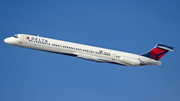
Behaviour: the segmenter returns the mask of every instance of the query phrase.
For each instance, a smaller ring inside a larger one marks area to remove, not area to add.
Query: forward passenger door
[[[23,35],[19,36],[19,43],[22,44],[23,42],[24,37],[22,36]]]

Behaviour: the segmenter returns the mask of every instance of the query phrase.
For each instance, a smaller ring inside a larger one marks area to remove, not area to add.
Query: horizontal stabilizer
[[[158,44],[154,47],[159,48],[170,51],[175,52],[173,49],[173,47],[168,46],[160,44]]]

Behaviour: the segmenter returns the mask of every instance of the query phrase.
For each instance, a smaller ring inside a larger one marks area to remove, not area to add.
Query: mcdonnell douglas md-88
[[[86,45],[69,42],[42,37],[25,34],[18,34],[11,37],[4,39],[4,42],[11,45],[20,47],[33,49],[38,50],[55,53],[61,54],[68,55],[84,59],[97,62],[100,63],[109,63],[127,66],[136,66],[155,65],[161,65],[161,62],[158,61],[161,57],[165,55],[168,51],[173,51],[174,53],[173,47],[161,44],[157,44],[154,48],[145,54],[140,55],[136,54],[129,53],[120,51],[113,50],[97,47]]]

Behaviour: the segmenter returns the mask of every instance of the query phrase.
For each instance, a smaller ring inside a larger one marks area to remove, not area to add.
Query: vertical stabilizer
[[[151,58],[155,60],[159,60],[161,58],[169,51],[173,51],[174,53],[173,47],[168,46],[161,44],[157,44],[154,48],[147,53],[142,55],[143,56]]]

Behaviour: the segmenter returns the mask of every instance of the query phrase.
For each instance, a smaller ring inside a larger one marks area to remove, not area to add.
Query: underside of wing
[[[88,60],[102,63],[108,62],[106,59],[94,56],[83,54],[77,54],[77,57]]]

